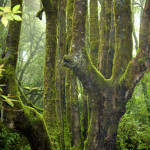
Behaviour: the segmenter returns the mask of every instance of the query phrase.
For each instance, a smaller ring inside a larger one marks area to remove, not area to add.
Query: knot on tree
[[[72,69],[75,67],[76,67],[76,65],[73,60],[73,56],[69,54],[70,55],[65,55],[64,57],[63,64],[64,66],[69,68]]]
[[[74,70],[79,69],[83,69],[81,68],[87,64],[86,59],[84,59],[83,55],[80,51],[80,53],[71,54],[67,55],[64,56],[63,64],[64,66]]]

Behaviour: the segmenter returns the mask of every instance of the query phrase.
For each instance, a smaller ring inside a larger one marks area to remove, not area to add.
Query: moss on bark
[[[107,59],[108,61],[108,56],[110,49],[110,40],[111,24],[112,4],[112,0],[101,0],[101,7],[100,24],[100,44],[99,61],[99,69],[102,74],[106,77],[108,76],[107,73],[108,66]]]
[[[115,24],[116,28],[115,41],[116,41],[115,46],[115,52],[113,66],[113,77],[117,77],[123,74],[126,69],[127,66],[129,62],[132,58],[132,47],[133,49],[132,42],[132,22],[131,5],[131,1],[129,0],[124,0],[122,1],[118,0],[120,1],[115,1],[114,7],[115,15]]]
[[[97,0],[93,1],[95,0],[91,0],[90,3],[90,54],[92,62],[97,69],[98,65],[98,61],[99,45],[99,28],[98,13],[98,4]]]
[[[117,130],[120,119],[125,112],[125,107],[126,103],[131,97],[133,91],[136,84],[144,74],[146,70],[149,71],[148,55],[145,55],[141,52],[136,58],[131,60],[132,56],[132,31],[131,8],[131,0],[115,0],[114,12],[115,14],[115,25],[116,29],[115,36],[116,36],[115,41],[115,55],[113,67],[113,74],[111,78],[107,79],[96,69],[92,63],[90,58],[85,48],[82,48],[83,43],[81,42],[79,45],[79,37],[81,30],[74,28],[73,33],[74,44],[72,53],[69,55],[64,57],[64,66],[71,68],[81,81],[88,93],[92,97],[91,106],[91,121],[86,142],[85,143],[85,150],[106,150],[115,149],[116,141]],[[79,18],[84,20],[80,21],[85,24],[85,18]],[[82,28],[82,31],[85,36],[84,28]],[[76,40],[78,44],[76,47]],[[75,16],[75,20],[77,19]]]
[[[2,115],[3,121],[9,128],[13,128],[18,130],[24,134],[27,138],[30,144],[32,149],[37,150],[51,150],[53,146],[51,145],[49,135],[44,121],[40,114],[36,112],[33,108],[23,105],[20,99],[18,89],[16,82],[15,71],[17,60],[18,50],[19,40],[20,36],[21,22],[13,21],[11,21],[9,25],[9,31],[7,39],[6,45],[8,49],[2,61],[0,61],[1,63],[5,62],[5,70],[3,78],[1,79],[1,83],[6,85],[7,86],[3,88],[4,93],[3,94],[7,96],[8,95],[9,95],[11,99],[16,100],[11,102],[15,105],[14,106],[10,106],[5,101],[3,104],[3,111]],[[11,3],[12,3],[12,7],[18,4],[22,6],[22,1],[20,0],[12,0]]]
[[[6,103],[3,103],[2,112],[2,117],[3,123],[9,127],[10,128],[18,130],[27,137],[28,140],[32,149],[37,150],[43,149],[44,150],[51,150],[52,148],[52,144],[51,146],[50,140],[45,123],[44,119],[41,116],[36,110],[30,107],[23,105],[23,104],[20,99],[17,85],[16,80],[15,73],[15,69],[13,65],[9,63],[12,61],[7,61],[9,62],[5,63],[5,69],[4,76],[1,80],[2,85],[3,84],[6,84],[7,86],[3,88],[4,93],[3,94],[7,95],[9,94],[10,95],[10,99],[12,99],[12,103],[14,104],[14,107],[12,107]]]
[[[43,115],[50,135],[51,141],[56,149],[60,149],[60,145],[59,143],[60,139],[59,132],[60,134],[60,130],[58,124],[58,119],[56,113],[56,70],[56,52],[57,34],[57,5],[56,5],[51,1],[42,0],[44,1],[42,1],[46,15],[46,40],[45,55],[45,59],[44,78],[44,113]]]

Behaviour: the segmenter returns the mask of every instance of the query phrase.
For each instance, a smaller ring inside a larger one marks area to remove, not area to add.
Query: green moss
[[[100,49],[99,53],[100,57],[99,55],[100,63],[99,61],[100,66],[99,64],[99,69],[104,76],[108,78],[108,75],[107,75],[109,71],[108,72],[109,67],[108,58],[109,55],[108,54],[110,47],[110,40],[111,24],[111,14],[112,6],[112,2],[108,1],[110,0],[106,0],[101,2],[101,7],[100,24]]]
[[[132,65],[131,60],[128,65],[126,70],[125,71],[125,72],[121,77],[119,81],[120,86],[124,85],[128,88],[131,87],[132,83],[133,82],[130,82],[132,78],[132,74],[131,76],[127,76],[129,75],[129,71]],[[128,77],[128,81],[127,79]],[[125,82],[126,80],[126,84]]]
[[[8,58],[2,58],[4,59],[0,59],[0,65],[3,64],[4,64],[4,65],[8,63]]]
[[[99,40],[100,42],[99,35],[99,29],[98,14],[98,6],[96,2],[94,1],[90,1],[90,51],[91,59],[96,68],[98,67],[98,61],[99,45]]]
[[[115,9],[115,16],[116,32],[116,36],[115,38],[116,42],[115,49],[115,53],[113,65],[113,76],[118,76],[123,74],[126,69],[127,66],[129,62],[132,58],[132,23],[131,6],[131,0],[120,0],[115,2],[114,11]]]
[[[46,10],[46,40],[45,59],[44,78],[44,111],[43,115],[47,126],[48,132],[50,135],[51,141],[56,149],[60,149],[60,129],[58,123],[58,119],[56,113],[56,98],[57,100],[56,91],[56,47],[57,41],[56,43],[57,29],[57,12],[47,12]],[[48,20],[53,20],[52,22]],[[50,7],[49,9],[51,9]]]
[[[138,60],[139,64],[141,62],[145,62],[147,59],[147,57],[142,57],[144,58],[139,58]]]

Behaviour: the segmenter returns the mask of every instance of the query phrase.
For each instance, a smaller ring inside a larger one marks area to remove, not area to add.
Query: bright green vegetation
[[[117,146],[118,150],[139,149],[144,149],[148,150],[150,145],[150,134],[149,136],[150,130],[150,89],[149,80],[150,74],[146,74],[145,76],[136,87],[134,91],[134,93],[132,97],[129,101],[126,106],[126,111],[125,115],[121,118],[118,131],[117,140]]]
[[[5,150],[17,149],[24,150],[31,150],[31,149],[28,142],[26,138],[21,135],[17,132],[11,130],[5,126],[0,122],[0,149]]]
[[[91,150],[149,150],[150,146],[150,89],[149,58],[148,51],[149,45],[148,32],[149,15],[150,0],[81,0],[23,0],[12,0],[8,3],[7,0],[0,0],[0,17],[9,15],[5,9],[11,4],[13,14],[18,12],[22,19],[15,19],[9,22],[7,27],[3,17],[0,27],[0,114],[0,149],[5,150]],[[139,29],[135,27],[137,14],[142,19],[141,26],[140,39],[138,42],[137,32]],[[134,45],[138,51],[137,55],[133,59],[133,41],[135,41]],[[98,8],[98,2],[101,6],[101,12]],[[146,6],[144,9],[144,2],[146,2]]]

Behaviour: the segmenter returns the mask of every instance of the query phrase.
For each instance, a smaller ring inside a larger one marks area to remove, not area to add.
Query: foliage
[[[135,89],[133,96],[127,104],[126,109],[127,110],[125,115],[122,117],[119,125],[117,141],[117,149],[120,150],[129,150],[127,149],[134,150],[148,150],[150,147],[150,110],[149,112],[150,104],[150,93],[149,95],[150,87],[149,82],[150,74],[146,74],[145,76]],[[146,84],[145,88],[143,85],[145,85]]]
[[[3,150],[30,150],[30,146],[28,144],[27,140],[24,138],[26,137],[24,137],[17,132],[16,131],[12,131],[4,126],[0,121],[0,149]]]
[[[6,103],[12,107],[14,107],[14,105],[12,101],[16,101],[12,99],[11,100],[11,95],[6,95],[8,96],[3,95],[0,93],[1,100],[5,101]],[[2,76],[2,71],[5,71],[5,69],[3,69],[4,65],[3,63],[1,66],[0,64],[0,76]],[[3,92],[2,87],[7,85],[1,84],[0,85],[0,92]]]
[[[6,27],[8,24],[8,20],[14,21],[12,20],[20,21],[23,19],[18,15],[16,15],[23,12],[19,11],[20,5],[17,5],[13,7],[11,11],[11,8],[9,6],[1,7],[0,8],[0,15],[2,15],[1,21],[4,26]]]
[[[16,73],[19,83],[20,86],[21,84],[21,87],[28,87],[28,89],[22,88],[23,92],[28,94],[25,94],[27,98],[33,102],[33,104],[39,107],[42,107],[43,84],[43,79],[44,61],[44,57],[45,51],[44,53],[45,45],[45,22],[41,21],[35,16],[35,12],[39,10],[39,2],[34,1],[33,3],[37,3],[34,5],[34,9],[30,9],[27,7],[31,7],[31,1],[26,1],[24,2],[23,13],[24,11],[22,18],[23,18],[21,35],[20,42],[18,60],[17,66]],[[40,87],[36,90],[30,90],[35,87]]]

